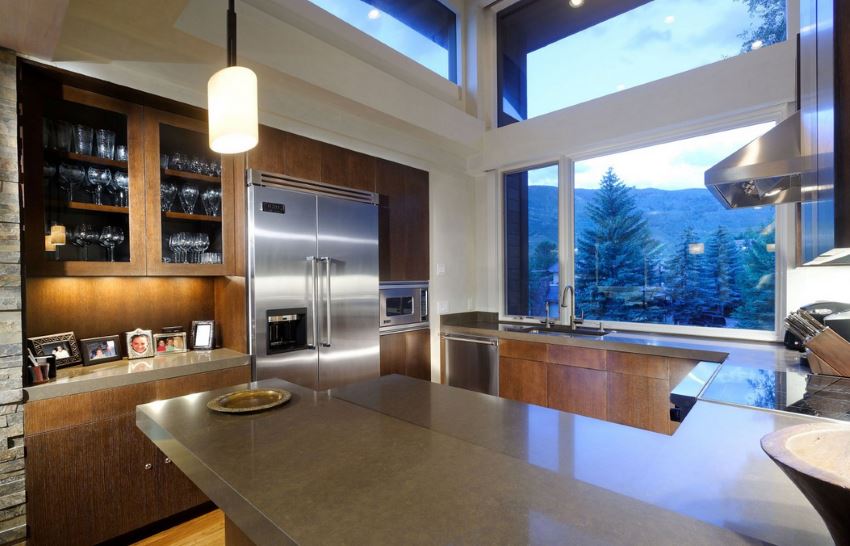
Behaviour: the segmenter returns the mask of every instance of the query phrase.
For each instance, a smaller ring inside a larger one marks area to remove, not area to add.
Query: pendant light
[[[244,152],[256,146],[258,137],[257,77],[249,68],[236,66],[236,25],[235,0],[229,0],[227,16],[227,68],[218,71],[208,81],[209,146],[213,151],[224,154],[230,154]]]

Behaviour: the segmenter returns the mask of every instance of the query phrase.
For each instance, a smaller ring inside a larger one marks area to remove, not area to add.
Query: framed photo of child
[[[155,356],[154,345],[152,330],[145,330],[138,328],[130,332],[125,333],[126,338],[128,358],[132,359],[150,357]]]
[[[170,354],[187,352],[186,333],[184,332],[179,332],[175,333],[162,333],[154,335],[154,342],[156,355],[159,356]]]

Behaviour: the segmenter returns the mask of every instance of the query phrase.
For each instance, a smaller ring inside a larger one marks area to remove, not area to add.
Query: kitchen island
[[[228,536],[261,544],[400,544],[480,543],[497,544],[747,544],[765,541],[777,544],[831,544],[821,519],[797,490],[761,451],[757,440],[767,432],[813,419],[699,401],[675,435],[669,436],[399,376],[388,376],[328,392],[315,392],[276,379],[256,384],[292,391],[294,399],[281,408],[250,415],[226,415],[209,412],[205,403],[225,390],[193,395],[137,407],[137,425],[226,515]]]

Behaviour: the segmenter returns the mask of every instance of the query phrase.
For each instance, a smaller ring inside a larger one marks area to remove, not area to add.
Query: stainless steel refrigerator
[[[256,379],[281,378],[306,387],[323,390],[379,376],[378,196],[370,192],[293,179],[280,175],[248,170],[248,297],[250,347]]]

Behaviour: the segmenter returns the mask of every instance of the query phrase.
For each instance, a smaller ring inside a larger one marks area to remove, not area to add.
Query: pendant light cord
[[[229,0],[227,16],[227,66],[229,67],[236,66],[236,37],[237,31],[235,5],[235,0]]]

